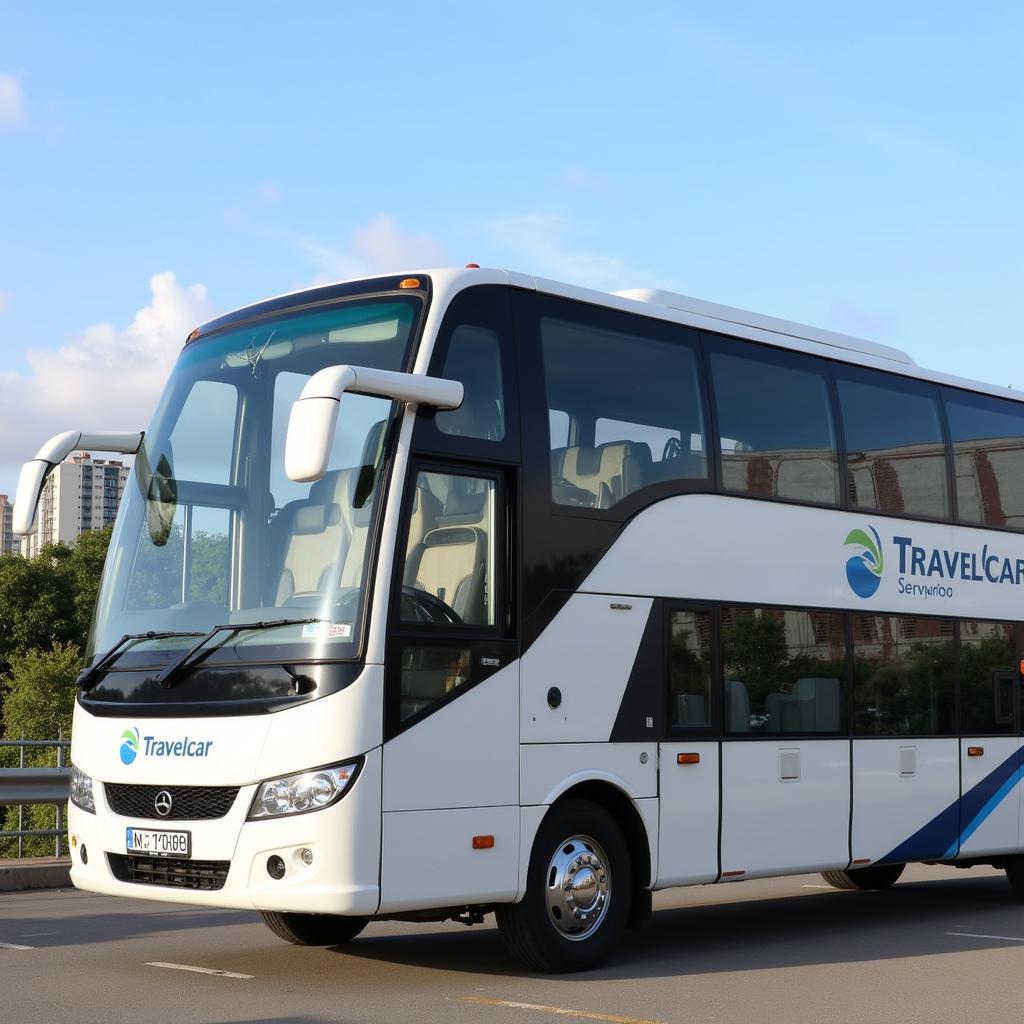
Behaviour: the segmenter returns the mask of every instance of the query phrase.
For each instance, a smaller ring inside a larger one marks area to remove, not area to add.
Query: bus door
[[[1019,655],[1016,641],[1018,632],[1012,623],[961,621],[959,625],[960,707],[962,728],[961,749],[961,788],[958,828],[960,857],[971,857],[1017,850],[1020,845],[1019,781],[1021,761],[1018,721]]]
[[[396,540],[387,658],[383,792],[382,911],[514,899],[519,885],[519,666],[514,594],[519,451],[519,415],[507,290],[486,286],[469,289],[453,298],[440,328],[428,372],[464,383],[465,397],[458,410],[418,412],[413,438],[414,457],[406,480],[402,523]]]
[[[850,756],[847,721],[846,617],[841,613],[796,609],[737,607],[723,607],[720,620],[723,690],[721,880],[727,880],[846,867],[849,858]]]
[[[955,857],[959,845],[960,741],[955,734],[955,621],[929,617],[858,613],[851,616],[854,652],[853,812],[851,830],[851,867]]]
[[[667,721],[670,740],[659,745],[660,778],[658,876],[658,887],[715,882],[719,872],[718,842],[719,824],[719,742],[716,736],[720,713],[713,661],[715,648],[713,615],[709,609],[672,604],[667,610],[667,635],[669,695]]]

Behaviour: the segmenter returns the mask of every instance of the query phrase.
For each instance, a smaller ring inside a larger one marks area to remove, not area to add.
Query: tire
[[[823,879],[837,889],[866,891],[871,890],[883,890],[891,888],[899,879],[905,868],[906,864],[885,864],[861,868],[820,872]]]
[[[331,946],[344,944],[355,938],[367,926],[368,918],[298,913],[260,912],[261,917],[269,929],[280,938],[297,945],[320,946]]]
[[[1003,865],[1007,880],[1015,897],[1019,900],[1024,901],[1024,856],[1015,856],[1006,859]]]
[[[526,893],[521,903],[500,906],[495,913],[502,940],[513,957],[530,969],[548,973],[562,973],[591,969],[606,958],[622,934],[631,911],[632,869],[628,847],[616,822],[604,808],[587,801],[571,799],[553,807],[542,824],[535,839],[528,871]],[[575,895],[565,886],[574,880],[578,887]]]

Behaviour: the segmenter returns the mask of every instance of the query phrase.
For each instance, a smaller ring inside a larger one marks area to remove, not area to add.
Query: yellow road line
[[[599,1021],[609,1024],[664,1024],[662,1022],[610,1014],[599,1013],[567,1008],[477,996],[463,997],[462,1001],[470,1002],[482,1005],[502,1007],[525,1010],[569,1017],[577,1019]]]

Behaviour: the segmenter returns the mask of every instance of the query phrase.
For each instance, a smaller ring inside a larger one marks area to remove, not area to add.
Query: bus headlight
[[[95,801],[92,778],[76,767],[72,766],[70,786],[70,800],[77,807],[89,813],[95,813]]]
[[[361,765],[361,759],[339,765],[326,767],[266,781],[259,785],[250,808],[248,820],[259,820],[318,810],[336,803],[353,783]]]

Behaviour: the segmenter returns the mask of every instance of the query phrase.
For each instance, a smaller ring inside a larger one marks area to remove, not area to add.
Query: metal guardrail
[[[18,839],[18,858],[22,857],[26,838],[45,837],[54,838],[56,856],[61,857],[64,837],[64,804],[69,800],[71,769],[65,763],[70,740],[59,739],[55,740],[0,740],[0,748],[17,748],[19,752],[19,768],[0,768],[0,806],[18,806],[18,828],[14,830],[0,830],[0,839]],[[24,829],[24,806],[36,804],[53,804],[56,808],[55,829]],[[42,767],[26,766],[26,750],[56,748],[56,767]]]

